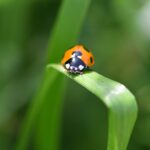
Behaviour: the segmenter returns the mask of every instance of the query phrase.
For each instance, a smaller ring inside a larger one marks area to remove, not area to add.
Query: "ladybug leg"
[[[71,70],[67,70],[68,73],[72,73],[72,71]]]

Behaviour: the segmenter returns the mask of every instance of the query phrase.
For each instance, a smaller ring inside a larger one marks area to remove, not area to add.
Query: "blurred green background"
[[[139,115],[127,150],[150,150],[150,103],[149,105],[150,95],[150,2],[147,0],[124,0],[120,1],[114,0],[93,0],[88,11],[79,39],[80,43],[85,45],[88,49],[92,51],[95,57],[95,65],[92,69],[112,79],[120,82],[127,86],[132,92],[136,96],[139,108]],[[19,133],[26,113],[31,102],[41,82],[46,62],[48,41],[53,29],[59,9],[63,1],[55,0],[24,0],[20,1],[14,0],[0,0],[0,70],[1,74],[0,79],[0,150],[13,150],[19,138]],[[72,81],[68,80],[69,83],[64,98],[63,117],[61,141],[61,150],[106,150],[107,134],[107,111],[104,105],[99,102],[97,98]]]

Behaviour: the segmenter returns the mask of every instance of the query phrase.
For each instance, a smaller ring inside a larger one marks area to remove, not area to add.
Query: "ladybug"
[[[65,68],[68,72],[76,74],[82,74],[84,70],[86,70],[90,68],[90,67],[94,65],[94,58],[92,53],[87,50],[81,45],[77,45],[72,48],[66,51],[62,60],[61,63]]]

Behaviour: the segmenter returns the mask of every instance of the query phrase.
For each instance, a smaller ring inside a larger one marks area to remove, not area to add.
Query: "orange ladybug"
[[[81,45],[77,45],[72,48],[66,51],[62,60],[61,63],[65,68],[69,72],[76,74],[78,73],[82,74],[84,70],[86,70],[90,68],[90,67],[94,65],[94,58],[92,53],[87,50]]]

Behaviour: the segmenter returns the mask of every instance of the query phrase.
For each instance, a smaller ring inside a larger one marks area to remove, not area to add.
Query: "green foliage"
[[[71,47],[74,46],[77,42],[78,37],[79,39],[79,33],[80,33],[83,22],[86,16],[87,11],[91,0],[75,0],[77,1],[69,0],[64,0],[60,9],[59,15],[56,22],[53,32],[53,33],[50,39],[48,50],[49,61],[53,63],[56,62],[60,61],[63,55],[64,51],[65,50],[69,48],[67,47]]]
[[[90,72],[85,74],[81,76],[73,77],[75,81],[76,81],[82,85],[99,98],[101,99],[108,108],[109,114],[109,124],[108,139],[108,143],[107,150],[125,150],[127,146],[132,129],[135,122],[137,110],[135,101],[133,95],[122,85],[104,77],[94,72]],[[39,124],[36,131],[37,135],[36,142],[37,140],[36,149],[43,150],[50,149],[57,150],[59,147],[59,139],[61,120],[61,112],[63,103],[62,100],[64,88],[64,80],[62,76],[58,76],[54,71],[46,72],[44,80],[38,95],[35,99],[29,111],[27,118],[23,127],[23,133],[21,139],[17,148],[19,150],[27,149],[28,147],[29,134],[35,122],[39,122]],[[61,59],[64,49],[72,45],[76,42],[82,24],[90,1],[75,1],[65,0],[62,4],[57,22],[53,31],[53,34],[50,41],[49,54],[50,62],[55,62]],[[53,67],[62,72],[62,67],[58,66]],[[78,9],[78,12],[74,11]]]
[[[0,83],[0,149],[5,150],[13,149],[17,146],[18,150],[32,149],[41,150],[46,149],[58,150],[59,148],[63,150],[105,150],[107,145],[107,150],[116,149],[126,149],[129,141],[136,117],[136,105],[133,95],[122,85],[126,85],[134,94],[138,101],[139,115],[127,150],[145,150],[150,149],[150,107],[149,102],[150,92],[150,58],[150,44],[149,40],[150,34],[149,15],[150,5],[149,1],[144,1],[124,0],[120,1],[116,0],[111,1],[101,0],[33,0],[0,0],[0,7],[0,70],[1,74]],[[96,72],[91,71],[86,73],[81,76],[68,75],[61,66],[53,64],[59,63],[63,55],[64,51],[78,43],[78,44],[84,44],[94,54],[95,60],[95,64],[93,68]],[[124,84],[120,84],[96,73],[97,72]],[[70,78],[67,90],[66,75]],[[45,71],[45,66],[48,62],[48,70]],[[86,78],[85,83],[81,78]],[[91,86],[92,83],[97,86]],[[118,90],[123,88],[122,92]],[[118,96],[116,91],[119,91]]]
[[[38,96],[34,100],[30,110],[29,111],[27,119],[26,119],[22,130],[22,134],[18,145],[17,148],[19,150],[27,149],[28,145],[29,135],[33,125],[40,112],[41,112],[41,116],[39,119],[41,122],[37,132],[39,132],[39,134],[37,140],[37,145],[36,149],[40,149],[44,150],[51,149],[56,150],[58,149],[59,131],[59,126],[61,110],[61,107],[63,103],[62,100],[63,94],[61,94],[63,89],[63,84],[60,82],[64,80],[62,76],[58,78],[54,74],[56,73],[54,72],[46,72],[45,79],[44,78],[42,89],[40,89]],[[91,0],[82,0],[84,1],[76,0],[77,1],[69,0],[65,0],[62,4],[58,18],[58,20],[56,24],[50,41],[50,45],[48,49],[49,51],[49,56],[50,62],[54,62],[58,61],[62,57],[64,49],[65,49],[73,44],[75,44],[79,35],[80,30],[88,8],[90,1]],[[48,83],[50,82],[48,81],[53,82],[52,84]],[[55,76],[55,79],[52,78]],[[56,93],[57,90],[57,95]]]

